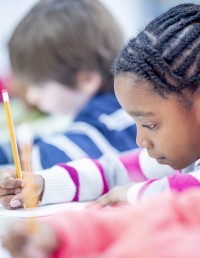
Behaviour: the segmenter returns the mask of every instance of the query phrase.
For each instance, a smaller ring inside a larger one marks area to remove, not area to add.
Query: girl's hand
[[[7,209],[14,209],[18,208],[23,207],[26,202],[26,207],[35,207],[37,204],[39,200],[41,200],[43,194],[44,186],[44,179],[39,175],[33,174],[35,173],[26,172],[22,172],[22,179],[17,179],[16,176],[15,170],[6,168],[7,169],[1,169],[0,172],[0,203]]]
[[[3,239],[3,246],[9,251],[13,258],[47,258],[51,257],[54,252],[58,249],[59,245],[59,241],[57,236],[53,229],[50,225],[43,223],[36,222],[37,226],[36,231],[33,233],[30,232],[29,226],[26,220],[19,220],[13,225],[11,225]]]
[[[107,193],[97,199],[97,200],[86,205],[87,208],[92,209],[99,209],[104,207],[108,205],[119,203],[123,203],[127,202],[127,198],[128,190],[136,183],[132,183],[121,186],[117,186],[113,188]]]

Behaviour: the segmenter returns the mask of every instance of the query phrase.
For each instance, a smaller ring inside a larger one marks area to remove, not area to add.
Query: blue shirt
[[[35,139],[33,151],[33,168],[36,169],[48,168],[56,164],[73,160],[86,156],[97,159],[105,153],[109,152],[118,153],[130,150],[136,148],[136,127],[134,122],[121,108],[115,96],[114,92],[106,93],[99,94],[92,98],[75,118],[70,127],[63,133],[58,133],[53,136]],[[3,146],[0,149],[0,164],[8,163],[11,159],[12,153],[8,153]]]

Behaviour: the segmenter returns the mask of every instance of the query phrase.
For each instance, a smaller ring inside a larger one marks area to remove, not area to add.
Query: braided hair
[[[114,69],[115,71],[115,76],[123,72],[133,73],[147,80],[158,94],[164,97],[168,94],[174,93],[179,95],[186,91],[192,94],[200,87],[200,5],[190,4],[181,4],[171,9],[154,20],[136,37],[131,39],[125,47],[121,51],[116,60]]]

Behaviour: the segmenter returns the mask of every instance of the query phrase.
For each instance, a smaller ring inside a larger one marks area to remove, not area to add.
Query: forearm
[[[147,177],[142,174],[138,175],[139,162],[145,158],[141,158],[141,151],[134,151],[132,152],[118,157],[112,154],[106,154],[98,160],[94,160],[89,158],[84,158],[55,166],[49,169],[39,172],[39,173],[44,179],[44,192],[41,204],[42,205],[50,203],[54,203],[76,201],[91,201],[96,199],[111,189],[112,187],[126,184],[131,181],[135,182],[143,180],[144,181]],[[160,166],[156,169],[162,174],[162,166]],[[170,173],[171,173],[175,170],[169,169]]]
[[[130,181],[135,182],[141,182],[154,178],[161,178],[165,176],[171,175],[176,171],[170,167],[166,165],[161,165],[154,159],[149,156],[146,150],[142,149],[137,149],[139,150],[135,150],[128,153],[123,154],[119,157],[122,163],[126,169],[129,177]]]
[[[199,170],[186,174],[182,174],[178,172],[171,176],[165,177],[161,179],[155,179],[147,180],[146,182],[138,183],[134,185],[129,189],[128,193],[127,198],[130,203],[134,203],[141,199],[152,196],[164,191],[176,191],[180,192],[192,187],[200,187],[200,170]]]
[[[129,182],[126,171],[122,171],[116,170],[112,166],[112,173],[110,170],[110,173],[104,165],[102,160],[94,160],[87,158],[81,159],[64,164],[62,164],[55,166],[50,169],[45,170],[35,173],[41,175],[44,179],[44,191],[43,196],[41,201],[41,205],[52,203],[66,202],[75,201],[89,201],[94,200],[100,196],[108,191],[112,186],[112,184],[116,184],[121,182],[121,184]],[[110,158],[110,162],[106,165],[110,167],[112,158]]]

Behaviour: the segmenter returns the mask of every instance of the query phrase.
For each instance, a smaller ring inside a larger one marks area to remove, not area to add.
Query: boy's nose
[[[39,97],[40,95],[38,91],[37,93],[37,89],[27,88],[26,93],[26,100],[29,105],[33,106],[37,106]]]

